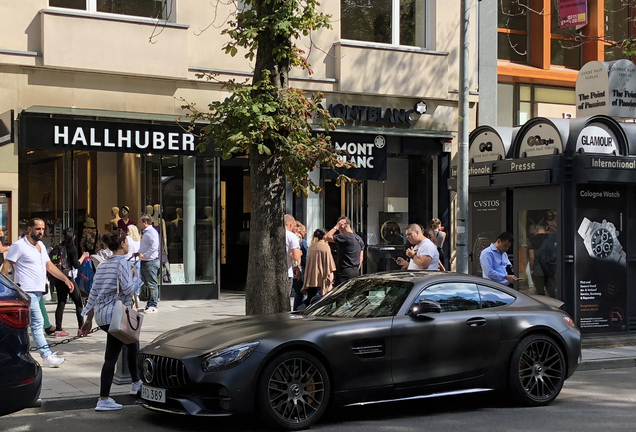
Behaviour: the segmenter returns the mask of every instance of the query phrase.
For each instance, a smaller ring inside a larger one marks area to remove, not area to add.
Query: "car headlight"
[[[204,357],[202,364],[202,371],[209,372],[228,369],[239,364],[249,357],[249,356],[258,346],[260,342],[247,342],[235,345],[212,352]]]

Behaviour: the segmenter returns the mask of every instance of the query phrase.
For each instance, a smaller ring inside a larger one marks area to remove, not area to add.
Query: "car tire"
[[[330,383],[328,374],[324,366],[315,356],[303,351],[288,351],[277,356],[266,365],[259,379],[256,403],[263,418],[274,427],[284,430],[294,431],[308,428],[322,416],[328,406],[330,395]]]
[[[517,403],[527,406],[542,406],[547,405],[553,401],[561,391],[566,375],[566,364],[565,357],[560,347],[551,337],[540,334],[535,334],[522,339],[517,346],[511,358],[509,369],[508,384],[509,392]]]

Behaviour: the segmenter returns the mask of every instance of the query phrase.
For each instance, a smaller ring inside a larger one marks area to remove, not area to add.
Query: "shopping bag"
[[[87,259],[83,261],[78,269],[78,274],[76,280],[75,280],[80,290],[88,294],[89,294],[92,286],[94,274],[92,264],[90,260]]]
[[[141,328],[143,320],[143,316],[135,310],[124,305],[119,296],[119,264],[118,262],[117,287],[117,299],[114,306],[108,333],[111,334],[126,344],[137,343],[139,342]]]

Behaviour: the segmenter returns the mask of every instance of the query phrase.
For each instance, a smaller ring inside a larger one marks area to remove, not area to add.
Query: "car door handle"
[[[485,325],[487,321],[486,320],[485,318],[478,317],[476,318],[467,319],[466,324],[472,327],[479,327]]]

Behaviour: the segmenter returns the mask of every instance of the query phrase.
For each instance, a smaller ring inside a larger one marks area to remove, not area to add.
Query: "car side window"
[[[481,300],[482,308],[489,308],[507,305],[515,301],[515,297],[497,289],[480,285],[478,287],[480,295]]]
[[[480,309],[480,301],[479,292],[475,284],[467,283],[441,283],[429,287],[422,291],[414,303],[416,303],[423,299],[429,299],[435,301],[441,305],[441,312],[450,312]]]

